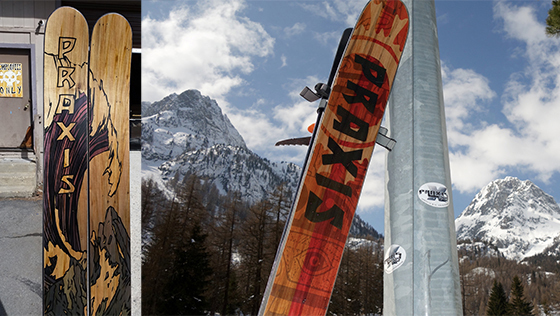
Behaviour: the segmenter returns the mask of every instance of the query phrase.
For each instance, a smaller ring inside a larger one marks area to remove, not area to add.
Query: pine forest
[[[168,185],[174,189],[172,198],[168,198],[152,179],[144,179],[142,186],[143,263],[142,270],[142,315],[257,315],[262,297],[291,204],[293,192],[280,185],[264,199],[254,204],[246,203],[239,193],[231,193],[224,197],[210,182],[191,174],[179,180],[173,178]],[[530,258],[520,262],[480,253],[459,250],[463,315],[555,315],[560,301],[560,268],[557,260],[544,256]],[[346,246],[331,299],[327,315],[383,315],[383,238],[375,233],[356,236]]]

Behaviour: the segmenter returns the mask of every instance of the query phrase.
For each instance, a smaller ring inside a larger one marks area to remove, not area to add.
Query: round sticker
[[[401,266],[404,262],[406,258],[406,252],[402,246],[398,245],[392,245],[387,251],[384,258],[384,269],[387,274],[390,274]]]
[[[441,208],[449,206],[449,199],[447,189],[445,185],[439,183],[431,182],[430,183],[426,183],[422,185],[418,191],[418,196],[420,200],[427,204],[431,206]]]

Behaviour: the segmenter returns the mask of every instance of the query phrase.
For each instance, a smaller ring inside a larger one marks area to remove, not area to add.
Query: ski
[[[398,0],[370,1],[363,10],[353,31],[337,71],[324,113],[316,125],[312,142],[298,190],[260,307],[259,315],[322,315],[326,313],[350,227],[352,222],[365,176],[369,164],[391,88],[407,38],[409,22],[406,7]]]
[[[128,101],[131,52],[131,32],[128,23],[119,15],[110,14],[101,18],[94,28],[90,55],[88,23],[77,10],[69,7],[61,7],[52,13],[47,22],[45,33],[44,58],[44,135],[43,254],[43,314],[48,315],[89,315],[130,314],[129,194],[128,171]]]
[[[68,7],[62,7],[51,14],[46,25],[44,44],[44,160],[43,227],[44,315],[84,314],[87,306],[87,258],[86,251],[88,242],[87,221],[87,205],[79,205],[79,200],[87,199],[87,139],[88,129],[87,114],[88,60],[89,34],[87,22],[78,10]]]
[[[89,111],[90,115],[89,126],[89,226],[90,238],[89,251],[90,315],[113,315],[130,314],[131,306],[130,236],[129,153],[129,90],[132,44],[132,34],[130,25],[124,17],[118,14],[113,13],[102,16],[96,23],[92,33],[89,62]]]

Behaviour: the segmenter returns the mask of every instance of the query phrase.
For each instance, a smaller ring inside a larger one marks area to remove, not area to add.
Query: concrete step
[[[0,159],[0,197],[25,197],[30,196],[35,192],[37,184],[36,181],[36,163],[25,159]]]
[[[26,186],[23,186],[19,187],[0,187],[0,198],[6,198],[25,197],[32,197],[35,192],[36,191],[34,187]]]
[[[13,173],[35,173],[36,169],[36,163],[32,161],[21,159],[0,159],[0,174]]]

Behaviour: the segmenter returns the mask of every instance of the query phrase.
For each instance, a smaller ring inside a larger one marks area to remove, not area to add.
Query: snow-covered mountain
[[[217,144],[223,144],[235,147],[246,148],[246,144],[241,136],[215,101],[195,90],[188,90],[179,95],[172,94],[157,102],[142,104],[142,152],[143,158],[152,161],[156,160],[165,161],[176,157],[186,152],[209,148]]]
[[[294,193],[301,171],[300,167],[286,162],[276,163],[260,157],[248,149],[243,139],[215,101],[195,90],[188,90],[178,95],[172,94],[157,102],[151,103],[143,103],[142,138],[143,177],[151,177],[164,188],[170,179],[176,177],[180,180],[187,174],[195,173],[216,185],[221,194],[225,194],[231,191],[241,191],[246,202],[254,202],[263,198],[284,181]]]
[[[301,172],[301,168],[295,164],[283,162],[273,162],[261,157],[249,150],[241,136],[215,101],[195,90],[188,90],[178,95],[172,94],[157,102],[142,104],[142,169],[143,177],[155,179],[162,189],[166,188],[168,193],[172,190],[168,186],[169,181],[175,177],[181,179],[184,175],[195,173],[213,183],[223,195],[231,191],[240,191],[247,202],[254,202],[264,198],[267,192],[271,192],[283,182],[295,193]],[[380,238],[378,232],[356,215],[350,234],[354,236]]]
[[[522,181],[513,177],[506,177],[505,179],[495,180],[482,189],[475,197],[470,204],[455,221],[458,240],[484,241],[494,245],[503,256],[510,259],[521,260],[541,253],[546,249],[551,252],[551,247],[559,242],[556,237],[560,236],[560,207],[552,197],[544,192],[530,181]]]

